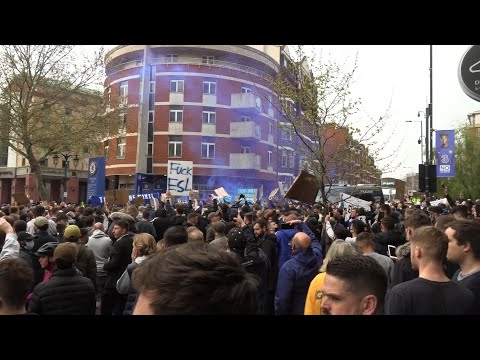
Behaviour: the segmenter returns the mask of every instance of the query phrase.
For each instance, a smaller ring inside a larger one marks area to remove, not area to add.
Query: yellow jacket
[[[304,315],[322,315],[321,307],[322,301],[322,293],[324,281],[327,272],[320,273],[311,281],[306,299],[304,311]]]

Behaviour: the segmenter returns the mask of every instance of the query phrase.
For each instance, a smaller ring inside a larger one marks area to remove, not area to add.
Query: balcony
[[[230,169],[250,169],[259,170],[261,167],[261,159],[260,155],[258,155],[251,153],[230,153]]]
[[[262,108],[262,102],[261,98],[252,93],[232,93],[231,96],[231,109],[240,109],[244,111],[255,112],[261,112]]]
[[[255,124],[254,122],[230,122],[230,136],[233,138],[242,138],[246,140],[248,139],[252,139],[261,140],[261,135],[260,126]]]

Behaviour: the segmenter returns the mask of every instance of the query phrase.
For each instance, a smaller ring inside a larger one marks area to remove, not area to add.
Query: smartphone
[[[288,223],[282,223],[280,227],[281,230],[292,229],[295,227],[292,224]]]
[[[389,257],[394,258],[396,258],[396,247],[392,245],[388,245],[387,252]]]
[[[231,208],[230,209],[230,215],[236,217],[238,216],[238,209],[237,207],[233,207]]]

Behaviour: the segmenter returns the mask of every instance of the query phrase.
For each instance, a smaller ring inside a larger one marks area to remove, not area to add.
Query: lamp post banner
[[[436,130],[436,169],[437,177],[448,178],[455,177],[454,142],[455,130]]]
[[[93,195],[103,196],[105,191],[105,157],[96,157],[94,158],[89,158],[88,176],[87,185],[87,201]]]

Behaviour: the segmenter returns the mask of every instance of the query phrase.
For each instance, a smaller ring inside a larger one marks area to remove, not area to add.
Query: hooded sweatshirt
[[[95,230],[86,245],[90,249],[91,249],[95,256],[96,265],[97,269],[97,276],[106,276],[107,272],[103,268],[104,264],[108,261],[112,251],[112,241],[103,231],[99,230]]]

